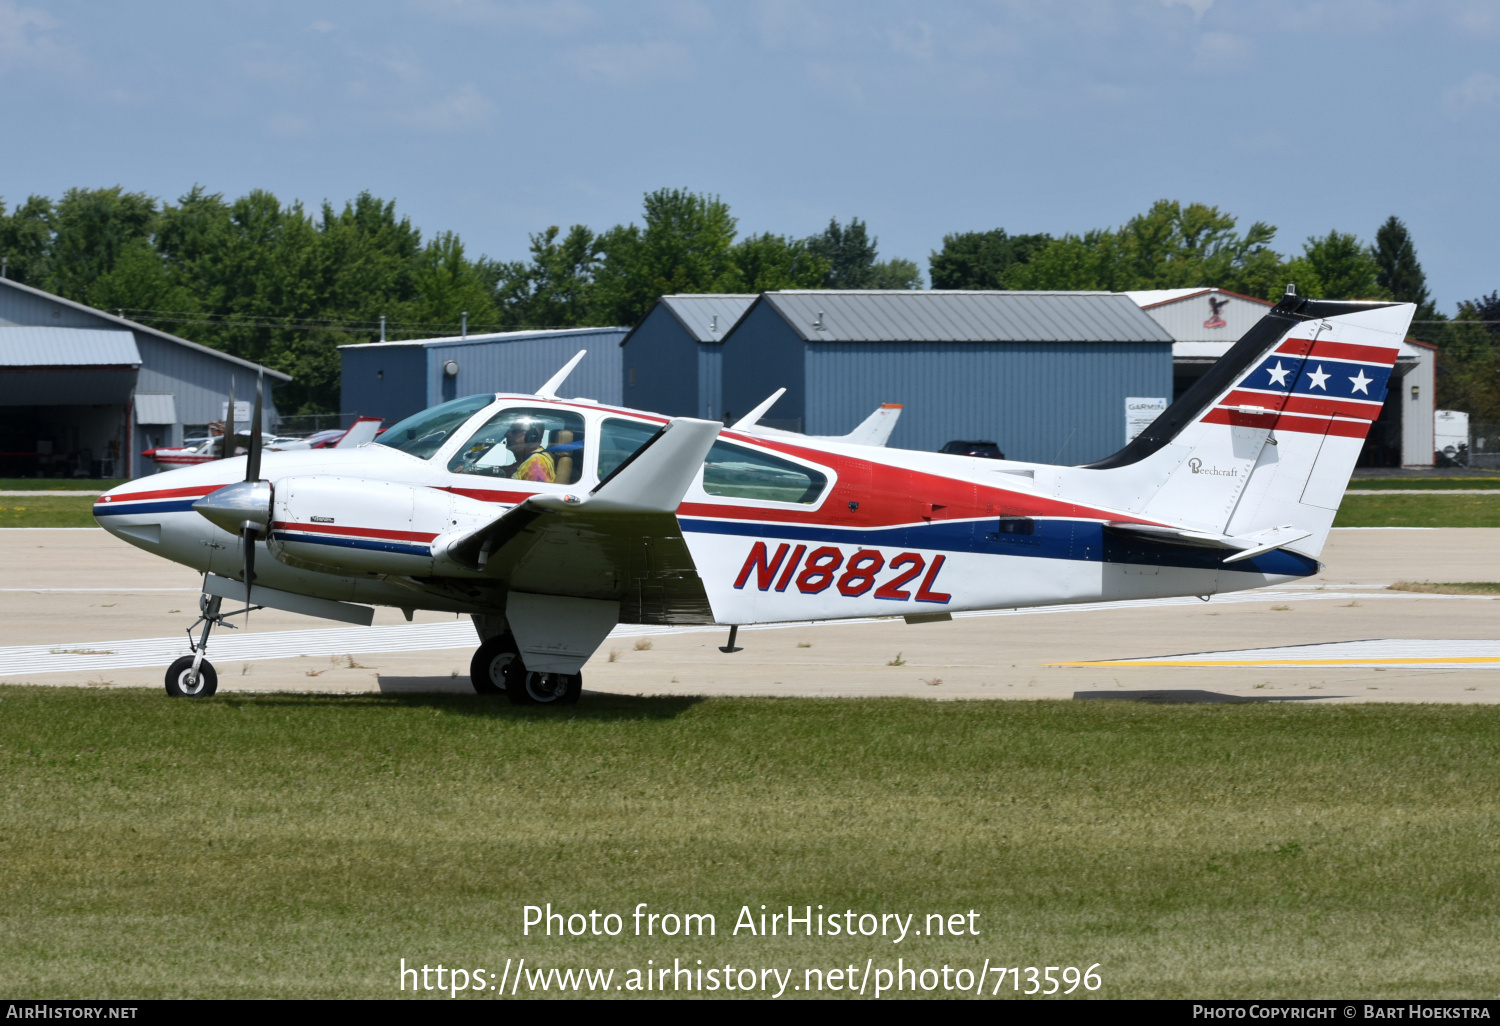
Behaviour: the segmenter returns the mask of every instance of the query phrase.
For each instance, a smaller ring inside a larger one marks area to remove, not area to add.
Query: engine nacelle
[[[274,558],[288,565],[330,573],[427,576],[433,571],[432,540],[455,529],[477,526],[500,513],[497,507],[432,488],[355,478],[321,476],[279,479],[275,484],[271,533],[267,545]]]

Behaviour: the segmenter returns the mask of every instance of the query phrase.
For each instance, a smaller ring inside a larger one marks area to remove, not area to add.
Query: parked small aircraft
[[[173,468],[213,462],[228,457],[248,454],[252,434],[247,430],[233,432],[226,448],[224,435],[218,434],[193,446],[152,448],[141,453],[160,467]],[[360,417],[348,429],[323,431],[305,438],[287,437],[273,437],[262,441],[266,451],[291,451],[322,448],[353,448],[373,440],[383,420],[377,417]]]
[[[889,449],[816,438],[758,434],[743,420],[732,428],[556,396],[581,353],[533,394],[485,394],[448,401],[391,426],[377,442],[353,449],[263,452],[258,393],[249,454],[129,483],[103,495],[93,509],[98,522],[130,543],[205,573],[193,653],[173,663],[165,679],[170,696],[210,696],[218,681],[205,653],[212,627],[264,606],[368,625],[376,605],[468,613],[481,641],[470,667],[474,688],[522,703],[567,703],[578,699],[582,666],[617,623],[728,625],[730,653],[740,624],[894,615],[916,622],[949,618],[954,611],[1228,592],[1290,581],[1318,573],[1320,553],[1365,436],[1379,412],[1413,305],[1307,300],[1288,291],[1287,296],[1142,434],[1104,461],[1073,467]],[[225,613],[225,598],[246,603]]]

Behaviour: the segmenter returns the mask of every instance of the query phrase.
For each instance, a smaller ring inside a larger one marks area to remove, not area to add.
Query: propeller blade
[[[235,412],[234,379],[232,375],[228,399],[228,404],[225,417],[222,423],[223,431],[221,439],[221,452],[220,459],[225,459],[232,456],[232,441],[234,434]]]
[[[251,604],[251,593],[254,573],[256,528],[253,524],[247,522],[241,532],[243,563],[243,574],[245,586],[245,599],[247,608],[246,617],[247,627],[249,614],[248,608]]]
[[[253,482],[259,479],[261,466],[262,440],[262,415],[264,384],[263,370],[257,378],[256,397],[250,435],[250,449],[247,462],[246,481]]]

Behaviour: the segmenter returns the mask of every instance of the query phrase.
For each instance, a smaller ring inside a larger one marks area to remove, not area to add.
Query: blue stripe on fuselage
[[[191,512],[194,503],[200,500],[202,496],[189,499],[153,502],[130,502],[126,501],[107,503],[97,503],[92,508],[92,512],[95,517],[116,515],[125,515],[170,512]]]
[[[795,541],[1011,556],[1252,572],[1280,576],[1308,576],[1318,573],[1317,560],[1280,549],[1224,567],[1223,558],[1233,554],[1232,550],[1214,549],[1145,540],[1105,530],[1099,522],[1059,519],[1035,519],[1031,536],[999,532],[997,520],[949,521],[875,529],[840,528],[823,525],[736,522],[696,518],[679,518],[684,531]]]
[[[343,538],[278,531],[273,533],[272,537],[285,543],[298,543],[317,544],[338,547],[351,548],[427,557],[431,555],[431,546],[416,546],[390,541]]]

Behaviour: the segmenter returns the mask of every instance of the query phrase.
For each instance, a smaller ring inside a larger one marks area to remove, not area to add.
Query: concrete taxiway
[[[1216,597],[960,614],[951,622],[914,625],[888,620],[742,629],[738,654],[722,654],[725,630],[621,627],[584,669],[586,690],[612,693],[813,696],[907,695],[929,698],[1117,698],[1188,702],[1311,701],[1500,702],[1500,606],[1493,597],[1394,593],[1385,586],[1399,580],[1500,581],[1500,529],[1351,529],[1335,530],[1323,555],[1325,573],[1301,585]],[[0,540],[0,682],[104,687],[159,686],[166,663],[186,648],[183,631],[195,617],[199,577],[93,529],[6,529]],[[419,612],[411,625],[396,610],[379,610],[373,628],[344,627],[270,610],[254,614],[248,630],[218,632],[210,648],[223,691],[469,691],[467,665],[477,640],[466,619]]]

